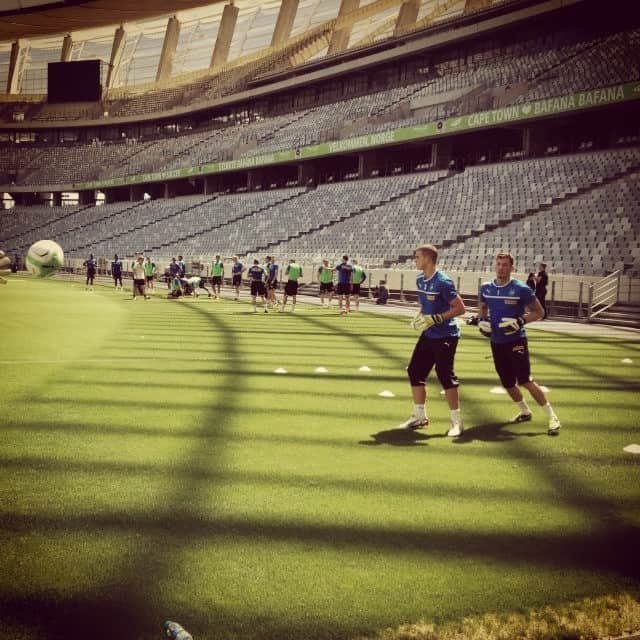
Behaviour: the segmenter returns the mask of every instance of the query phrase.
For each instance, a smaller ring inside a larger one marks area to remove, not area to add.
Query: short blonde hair
[[[510,252],[502,251],[496,255],[496,261],[499,259],[509,259],[511,266],[513,266],[514,262],[514,258]]]
[[[416,248],[415,252],[421,253],[430,257],[433,262],[436,263],[438,258],[438,250],[434,245],[430,244],[423,244]]]

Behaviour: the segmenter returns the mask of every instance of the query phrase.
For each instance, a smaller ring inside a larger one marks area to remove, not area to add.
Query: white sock
[[[555,411],[554,413],[553,409],[549,403],[547,402],[546,404],[542,406],[542,410],[544,411],[548,418],[551,418],[555,416]]]
[[[450,410],[451,423],[452,422],[461,423],[461,411],[459,408],[454,410]]]
[[[415,404],[414,407],[414,417],[421,418],[422,418],[426,417],[425,404]]]
[[[525,399],[522,400],[516,403],[518,405],[521,414],[527,414],[531,413],[531,411]]]

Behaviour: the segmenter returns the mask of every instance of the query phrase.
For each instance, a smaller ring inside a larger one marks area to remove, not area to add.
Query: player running
[[[257,305],[256,301],[257,295],[261,297],[264,307],[264,312],[268,314],[266,296],[266,290],[264,280],[266,276],[265,269],[259,265],[259,261],[255,259],[252,266],[247,271],[250,281],[250,289],[252,300],[253,310],[255,314],[257,311]]]
[[[232,285],[235,290],[235,296],[234,300],[237,301],[239,300],[240,288],[242,281],[242,274],[244,273],[245,269],[243,265],[239,260],[238,256],[233,256],[232,275]]]
[[[464,314],[465,306],[457,291],[453,282],[447,275],[436,268],[438,252],[434,246],[429,244],[418,247],[415,251],[414,258],[416,266],[421,272],[416,281],[421,309],[410,324],[422,333],[415,347],[407,370],[411,387],[414,404],[414,414],[401,426],[407,429],[417,429],[429,424],[426,408],[426,381],[434,365],[450,409],[450,427],[447,434],[450,437],[459,437],[464,430],[460,412],[458,387],[459,383],[454,371],[454,360],[460,333],[455,317]]]
[[[322,264],[318,270],[318,275],[320,286],[320,291],[321,307],[330,307],[334,289],[333,282],[333,268],[328,266],[328,260],[322,260]],[[328,296],[328,300],[325,305],[325,297]]]
[[[490,338],[494,364],[502,385],[520,410],[512,421],[516,423],[530,421],[533,417],[531,411],[518,386],[526,388],[537,403],[543,410],[548,420],[548,435],[557,435],[561,427],[561,423],[542,390],[533,380],[531,376],[528,343],[524,325],[544,318],[544,309],[534,293],[524,282],[511,277],[514,267],[514,258],[509,252],[498,253],[495,259],[495,268],[496,278],[481,285],[478,327],[482,334]]]
[[[351,284],[351,298],[355,303],[355,310],[359,312],[359,307],[360,289],[362,284],[366,279],[367,276],[365,270],[359,265],[357,260],[353,259],[352,263]]]
[[[296,300],[298,288],[298,281],[303,275],[303,271],[301,266],[297,264],[295,260],[291,259],[286,269],[285,274],[287,277],[287,282],[285,286],[282,307],[283,312],[287,302],[288,296],[292,296],[292,312],[295,312]]]
[[[213,294],[216,299],[220,300],[221,291],[221,287],[224,275],[224,265],[221,259],[220,255],[216,255],[211,269],[212,283]]]
[[[342,262],[335,266],[335,270],[338,274],[337,293],[338,297],[340,314],[345,315],[350,313],[351,276],[352,270],[352,266],[347,255],[342,256]],[[343,302],[347,305],[343,308]]]

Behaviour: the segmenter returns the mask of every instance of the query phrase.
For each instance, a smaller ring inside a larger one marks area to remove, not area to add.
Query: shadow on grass
[[[242,360],[233,326],[201,308],[184,305],[180,309],[180,314],[166,313],[165,326],[174,326],[175,322],[187,323],[192,316],[204,322],[217,337],[212,350],[223,348],[228,354],[232,364],[225,377],[228,384],[221,390],[212,379],[210,400],[201,405],[201,417],[196,429],[198,436],[187,451],[179,455],[175,463],[190,470],[189,474],[180,476],[166,495],[157,496],[159,506],[147,516],[149,523],[154,523],[152,529],[138,528],[131,513],[127,512],[114,516],[120,523],[119,530],[128,537],[134,533],[139,545],[127,550],[121,561],[110,568],[111,578],[103,583],[96,581],[89,593],[38,588],[38,576],[34,576],[32,591],[20,597],[0,592],[0,628],[18,630],[17,637],[24,638],[38,637],[50,640],[98,640],[158,638],[162,632],[161,625],[166,618],[184,619],[185,611],[168,611],[167,607],[180,600],[162,589],[170,579],[183,552],[191,547],[193,540],[189,522],[193,520],[191,505],[199,503],[199,496],[210,492],[211,486],[207,474],[212,468],[220,474],[225,443],[222,438],[206,438],[211,432],[220,436],[238,406],[243,383],[240,367]],[[92,530],[98,535],[105,530],[98,524],[102,518],[112,519],[108,514],[98,512],[85,515],[68,514],[52,518],[41,530],[38,526],[29,529],[28,535],[40,531],[49,532],[75,521],[74,528],[84,533]],[[1,536],[20,528],[20,515],[6,513],[0,517]],[[202,632],[213,623],[213,619],[203,619],[194,614],[193,618]],[[42,577],[64,571],[64,566],[43,567]],[[138,316],[122,332],[127,333],[142,320]],[[69,550],[63,545],[59,550],[62,562]],[[166,473],[171,473],[171,467],[165,464]],[[55,390],[57,382],[51,381]]]
[[[546,435],[546,431],[526,432],[508,430],[506,426],[513,426],[512,422],[493,422],[465,428],[462,435],[452,440],[457,444],[463,444],[475,441],[494,442],[505,442],[524,437],[528,438]]]
[[[426,446],[429,437],[426,433],[418,431],[399,428],[377,432],[371,435],[372,440],[361,441],[357,444],[368,446],[388,445],[404,447]]]

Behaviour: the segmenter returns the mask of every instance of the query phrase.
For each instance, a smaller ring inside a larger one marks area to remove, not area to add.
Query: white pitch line
[[[632,444],[623,448],[624,451],[627,452],[634,454],[640,454],[640,445],[636,444]]]
[[[378,396],[382,397],[389,398],[395,397],[395,395],[392,391],[388,390],[383,390],[382,392],[378,393]]]
[[[502,387],[496,387],[498,386],[491,388],[490,393],[495,394],[505,394],[508,392]]]

